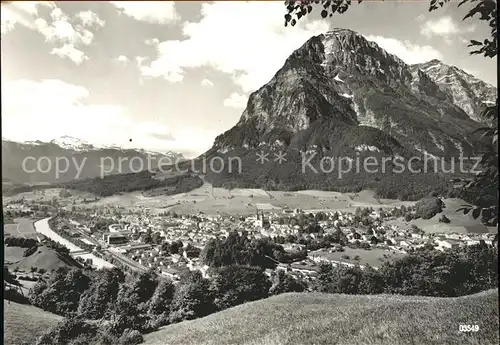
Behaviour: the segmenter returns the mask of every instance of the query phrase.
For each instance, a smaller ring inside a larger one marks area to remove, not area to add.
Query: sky
[[[231,128],[239,119],[245,107],[249,94],[267,83],[281,67],[289,55],[311,37],[335,28],[348,28],[358,32],[409,64],[424,62],[436,58],[448,64],[457,66],[496,86],[496,60],[469,54],[468,40],[488,38],[489,30],[486,23],[474,19],[461,21],[467,10],[453,3],[429,13],[427,1],[387,1],[373,1],[355,2],[346,13],[322,20],[317,9],[294,27],[284,27],[284,1],[220,2],[16,2],[1,6],[2,138],[17,141],[50,140],[64,136],[72,136],[96,145],[116,145],[127,148],[182,152],[186,157],[195,157],[210,148],[216,136]]]

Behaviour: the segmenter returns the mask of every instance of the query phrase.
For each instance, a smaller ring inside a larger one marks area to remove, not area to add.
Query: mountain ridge
[[[422,111],[431,128],[432,135],[422,133],[425,140],[418,140],[414,146],[435,146],[429,152],[441,152],[442,143],[431,145],[435,137],[441,137],[443,130],[436,120],[448,116],[447,122],[451,127],[444,137],[448,142],[449,150],[460,151],[464,148],[457,149],[457,145],[464,146],[466,151],[472,151],[472,145],[467,139],[470,134],[465,129],[477,127],[477,121],[469,122],[470,116],[464,110],[453,103],[453,97],[419,68],[412,67],[394,55],[386,52],[375,43],[348,29],[339,29],[313,37],[287,59],[283,66],[268,83],[250,95],[247,106],[235,127],[242,126],[254,119],[252,125],[259,133],[263,127],[269,130],[277,127],[295,132],[308,128],[310,123],[335,111],[336,118],[348,124],[364,125],[381,129],[383,120],[381,110],[366,105],[375,97],[384,102],[383,96],[406,98],[409,105],[414,105]],[[281,98],[303,97],[309,96],[317,105],[315,109],[303,100],[294,114],[291,110],[284,116],[282,107],[264,106],[270,97],[278,103],[287,102],[281,99],[277,91],[291,93]],[[407,133],[400,127],[408,127],[408,124],[389,118],[389,124],[393,126],[392,132],[400,141]],[[289,80],[288,90],[272,90],[280,87]],[[242,146],[255,146],[256,142],[244,142]],[[225,146],[218,138],[213,146]],[[453,135],[453,130],[458,131],[459,135]],[[363,74],[357,79],[355,73]],[[424,101],[420,106],[414,104]],[[413,83],[412,88],[405,87]],[[412,117],[406,120],[416,121]],[[431,111],[435,114],[427,116]],[[384,92],[377,92],[377,88]],[[454,123],[456,119],[460,124]]]
[[[239,187],[264,188],[275,185],[292,189],[303,188],[322,189],[340,185],[358,188],[380,182],[395,184],[389,180],[402,178],[391,174],[355,173],[343,181],[324,174],[302,174],[299,162],[304,153],[317,153],[316,164],[325,157],[365,158],[375,155],[379,158],[401,156],[407,160],[414,156],[423,159],[428,156],[448,162],[457,157],[475,157],[485,144],[473,130],[485,125],[478,118],[467,113],[465,104],[476,100],[470,97],[464,101],[457,102],[457,88],[450,90],[436,82],[439,78],[425,73],[421,68],[410,65],[363,36],[349,29],[337,29],[311,38],[289,56],[270,81],[250,95],[245,109],[236,125],[217,137],[212,147],[200,157],[242,158],[246,171],[238,175],[228,171],[207,173],[207,180],[220,187],[235,182]],[[255,163],[255,156],[260,152],[281,151],[287,153],[288,163],[279,166],[270,162],[261,166]],[[423,180],[445,180],[454,173],[429,174]],[[411,179],[422,180],[422,176],[408,174],[401,182],[410,183]],[[475,82],[477,78],[471,76],[460,80],[466,85],[468,81]],[[489,103],[495,93],[489,92]],[[424,182],[430,186],[436,182]],[[369,147],[373,150],[362,150]]]
[[[77,179],[82,179],[114,174],[125,174],[145,170],[157,168],[159,163],[167,163],[186,160],[182,154],[169,151],[164,153],[131,148],[126,149],[111,147],[98,147],[79,139],[67,136],[47,142],[39,141],[18,142],[2,138],[2,155],[4,159],[2,166],[2,177],[6,180],[16,183],[42,183],[67,182]],[[60,172],[56,174],[56,164],[59,164]],[[64,171],[66,167],[68,161],[68,170]],[[56,163],[59,158],[60,162]]]

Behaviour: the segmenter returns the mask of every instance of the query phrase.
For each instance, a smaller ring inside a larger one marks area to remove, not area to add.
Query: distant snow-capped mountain
[[[87,151],[96,149],[96,147],[82,140],[71,136],[66,136],[66,135],[60,137],[56,139],[51,140],[49,143],[57,145],[62,148],[77,151]]]
[[[127,173],[158,168],[158,164],[170,164],[186,160],[181,153],[175,153],[171,151],[161,152],[132,148],[124,149],[117,146],[97,146],[70,136],[63,136],[47,142],[38,141],[17,142],[2,138],[2,172],[3,178],[19,183],[64,182],[76,179],[99,177],[105,170],[105,175]],[[59,163],[60,169],[65,170],[65,160],[72,162],[66,171],[56,174],[55,167]],[[42,161],[40,157],[46,157]],[[82,169],[78,172],[80,165]]]

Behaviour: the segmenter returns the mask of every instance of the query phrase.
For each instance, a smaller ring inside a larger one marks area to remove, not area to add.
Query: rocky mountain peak
[[[484,120],[481,115],[486,105],[495,104],[497,96],[497,89],[493,86],[481,80],[469,73],[455,66],[447,65],[435,59],[428,62],[411,66],[414,74],[418,69],[431,80],[445,93],[453,103],[460,108],[473,120],[480,123]]]
[[[286,147],[292,150],[329,150],[341,146],[344,151],[359,146],[382,147],[388,136],[408,149],[436,155],[451,155],[472,151],[475,146],[470,137],[472,129],[478,126],[476,115],[480,112],[479,105],[489,102],[492,95],[496,96],[496,90],[485,83],[461,70],[435,60],[419,65],[409,65],[396,56],[387,52],[376,43],[349,29],[335,29],[310,39],[290,55],[282,67],[269,82],[250,95],[247,105],[237,125],[217,138],[213,149],[220,152],[227,152],[236,148],[252,149],[265,145]],[[349,138],[347,145],[342,137],[355,132],[359,133]],[[369,134],[359,127],[371,127]]]
[[[94,149],[94,146],[78,138],[76,138],[71,136],[65,135],[58,138],[51,140],[50,143],[53,144],[57,145],[62,148],[77,151],[85,151]]]

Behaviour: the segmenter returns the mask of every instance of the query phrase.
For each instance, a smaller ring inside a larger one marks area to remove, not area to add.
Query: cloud
[[[424,14],[420,14],[420,15],[416,17],[416,20],[419,22],[423,22],[425,20],[425,16]]]
[[[66,43],[75,45],[78,44],[89,45],[93,40],[94,36],[92,32],[77,23],[75,26],[70,22],[74,21],[64,14],[60,8],[54,8],[51,13],[52,21],[50,24],[45,20],[41,18],[35,19],[35,27],[45,38],[49,42],[66,44]]]
[[[87,55],[82,51],[81,47],[92,43],[95,35],[88,28],[99,28],[103,27],[105,23],[93,11],[87,11],[79,12],[72,18],[66,14],[53,2],[17,2],[6,5],[2,5],[2,35],[14,29],[16,24],[19,23],[42,34],[47,42],[54,46],[50,53],[59,57],[69,59],[78,65],[89,59]],[[51,9],[49,22],[43,18],[38,16],[38,7],[43,6]]]
[[[429,61],[433,59],[442,59],[442,54],[438,51],[429,45],[421,46],[414,44],[409,41],[401,41],[396,39],[379,36],[374,36],[370,35],[365,38],[376,43],[388,52],[395,55],[408,64],[414,64]]]
[[[463,33],[472,32],[475,30],[475,26],[473,25],[462,28],[449,16],[445,16],[435,20],[429,20],[421,24],[420,29],[421,34],[428,38],[435,37],[440,37],[444,39],[446,43],[451,44],[453,37],[456,37]]]
[[[229,107],[240,109],[244,109],[245,108],[247,104],[248,98],[247,96],[238,94],[239,93],[234,92],[228,98],[224,100],[224,106]]]
[[[125,2],[117,1],[110,1],[110,3],[120,10],[126,15],[140,21],[161,24],[169,24],[177,22],[180,18],[180,17],[176,10],[175,3],[173,2],[151,2],[129,1]]]
[[[75,16],[80,22],[84,27],[104,27],[105,23],[105,21],[99,18],[97,14],[89,10],[87,11],[83,11],[76,14]]]
[[[72,61],[77,65],[81,65],[84,61],[89,59],[87,55],[82,51],[76,48],[75,48],[74,44],[65,44],[61,47],[57,48],[53,48],[50,54],[59,56],[61,58],[66,58]]]
[[[175,141],[172,141],[169,146],[170,150],[182,152],[187,156],[191,157],[196,156],[208,150],[212,146],[215,139],[220,133],[220,132],[212,130],[203,129],[198,127],[192,127],[190,128],[179,128],[175,130]]]
[[[21,2],[2,3],[1,8],[1,34],[3,35],[13,30],[18,23],[29,28],[34,28],[34,24],[35,20],[38,15],[38,8],[41,6],[51,8],[55,8],[54,2],[44,1],[36,2],[38,1],[25,1]]]
[[[187,69],[205,66],[211,67],[231,76],[236,84],[242,87],[244,92],[253,91],[269,81],[290,54],[312,36],[328,31],[329,21],[323,20],[310,22],[307,18],[303,19],[294,27],[284,27],[283,16],[286,12],[281,2],[215,2],[216,3],[202,3],[200,20],[196,22],[185,22],[183,28],[184,40],[173,40],[161,42],[156,45],[157,57],[149,63],[141,66],[141,71],[144,76],[161,77],[173,83],[182,81]]]
[[[93,104],[89,102],[90,92],[85,87],[68,83],[57,79],[50,79],[38,81],[24,79],[4,83],[2,90],[3,94],[2,113],[2,134],[6,139],[19,141],[36,140],[47,141],[66,135],[81,139],[91,143],[102,145],[119,145],[123,148],[141,148],[155,150],[168,150],[200,153],[210,147],[219,132],[195,128],[176,128],[173,136],[174,129],[160,122],[154,121],[137,121],[126,108],[115,104]],[[133,141],[129,142],[130,137]]]
[[[138,125],[138,129],[142,132],[154,134],[163,134],[168,132],[169,131],[168,127],[163,124],[156,122],[152,121],[154,122],[142,122]]]
[[[104,139],[125,123],[124,118],[127,110],[115,105],[99,105],[85,104],[85,100],[89,97],[89,91],[84,87],[67,83],[60,80],[54,79],[52,80],[43,80],[39,82],[30,80],[20,80],[12,82],[7,82],[3,91],[5,96],[3,103],[2,126],[5,133],[15,140],[48,140],[65,135],[69,135],[95,142],[99,139]]]
[[[160,42],[159,39],[155,38],[153,38],[145,40],[145,44],[148,45],[154,46],[158,44]]]
[[[161,140],[170,141],[176,140],[175,139],[172,134],[168,133],[161,133],[163,134],[155,133],[151,133],[152,136]]]
[[[121,55],[116,58],[117,60],[118,61],[124,64],[128,64],[130,61],[130,60],[127,56],[123,55]]]
[[[201,81],[201,85],[205,87],[213,87],[214,85],[214,83],[208,79],[204,79]]]

